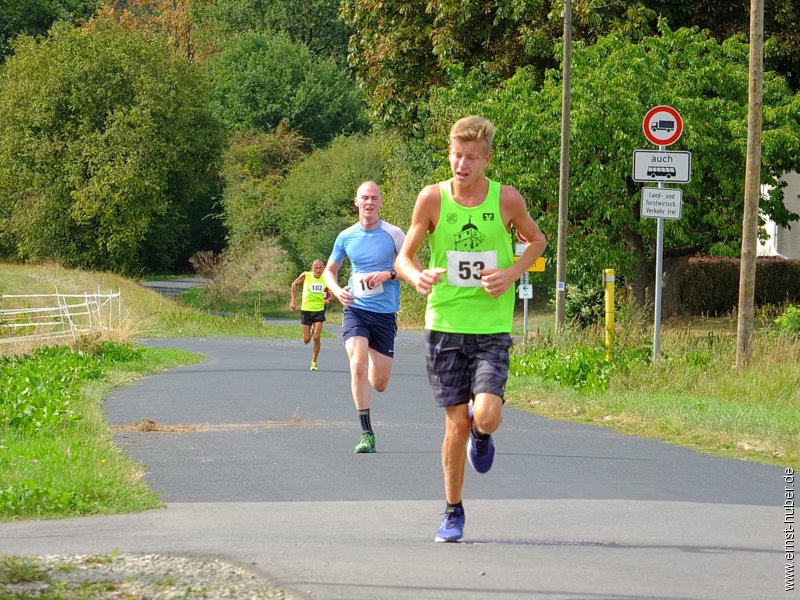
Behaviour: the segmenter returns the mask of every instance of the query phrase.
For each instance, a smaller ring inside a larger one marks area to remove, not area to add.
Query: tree
[[[194,61],[198,52],[198,43],[196,39],[196,27],[191,17],[192,9],[196,0],[104,0],[105,6],[101,12],[103,16],[113,18],[125,29],[138,30],[162,36],[173,47],[189,61]]]
[[[570,281],[595,285],[603,268],[614,267],[632,287],[636,299],[642,304],[646,287],[653,281],[655,222],[640,217],[640,187],[631,177],[633,151],[646,145],[641,129],[644,112],[658,104],[672,105],[683,115],[685,132],[674,149],[692,151],[692,181],[684,186],[682,218],[666,226],[665,255],[687,255],[699,252],[737,256],[741,242],[742,195],[745,159],[748,69],[747,44],[738,36],[719,44],[706,33],[685,29],[673,32],[662,23],[661,34],[635,43],[621,35],[606,36],[590,47],[578,45],[573,53],[570,206]],[[430,106],[433,123],[450,123],[455,113],[478,112],[493,120],[499,128],[491,176],[517,185],[547,232],[554,233],[559,165],[560,72],[550,71],[541,91],[531,69],[522,69],[496,92],[486,90],[475,77],[465,77],[460,86],[434,92]],[[800,169],[800,99],[791,92],[785,80],[770,71],[764,78],[764,122],[762,182],[775,185],[782,172]],[[786,210],[778,187],[761,209],[782,224],[799,218]],[[431,128],[430,139],[441,145],[443,130]]]
[[[304,45],[293,42],[286,34],[263,32],[249,32],[234,37],[205,65],[212,85],[212,106],[216,115],[230,129],[263,132],[273,129],[285,118],[290,127],[318,145],[326,145],[337,135],[361,131],[367,126],[362,116],[362,107],[358,90],[346,72],[327,59],[316,59]]]
[[[332,59],[338,66],[345,67],[347,63],[348,39],[352,31],[338,16],[339,0],[232,0],[196,1],[193,10],[194,20],[207,34],[209,41],[219,44],[226,38],[235,34],[256,31],[269,31],[286,33],[293,42],[304,44],[316,57]]]
[[[551,49],[561,27],[547,15],[550,9],[545,1],[501,0],[454,2],[450,0],[342,0],[343,19],[355,30],[350,43],[350,61],[367,90],[373,116],[388,127],[398,127],[409,133],[414,133],[416,122],[422,117],[416,110],[427,100],[429,88],[447,84],[449,67],[457,64],[466,68],[479,67],[500,80],[509,77],[518,66],[537,64],[540,73],[548,66],[555,66]]]
[[[90,17],[98,7],[98,0],[0,0],[0,63],[11,48],[11,42],[18,34],[27,34],[32,36],[45,35],[51,26],[58,21],[64,21],[72,23],[78,23]]]
[[[358,186],[366,180],[382,181],[384,169],[379,140],[374,135],[339,136],[328,147],[314,152],[295,165],[279,188],[276,203],[280,233],[280,242],[294,266],[293,271],[303,271],[315,259],[327,260],[337,234],[357,220],[357,213],[353,202]]]
[[[558,59],[551,50],[561,38],[563,0],[425,0],[342,0],[343,19],[354,29],[350,44],[350,61],[367,90],[373,117],[391,127],[399,127],[407,134],[418,134],[417,122],[426,116],[418,110],[427,100],[431,87],[450,85],[454,80],[449,73],[454,65],[466,70],[479,69],[499,85],[522,67],[541,85],[546,70],[557,66]],[[634,2],[599,0],[573,0],[574,39],[593,45],[599,37],[614,33],[634,41],[657,34],[658,19],[666,20],[673,29],[695,26],[709,30],[718,42],[747,30],[748,16],[739,0],[642,0]],[[767,65],[788,78],[793,90],[800,86],[800,8],[794,0],[766,0]]]
[[[108,19],[96,19],[82,30],[63,24],[55,26],[47,39],[19,38],[13,55],[0,71],[0,245],[24,259],[54,259],[66,265],[134,273],[143,269],[164,270],[191,254],[193,244],[220,244],[219,221],[209,217],[218,191],[218,167],[224,138],[220,127],[208,111],[208,93],[198,72],[160,41],[138,32],[125,31]]]
[[[266,236],[275,236],[279,234],[279,221],[278,190],[293,165],[303,158],[307,143],[302,137],[287,128],[283,121],[273,132],[253,134],[242,132],[234,134],[226,151],[223,170],[225,186],[222,198],[223,216],[228,234],[228,247],[233,250],[244,246],[251,240]]]

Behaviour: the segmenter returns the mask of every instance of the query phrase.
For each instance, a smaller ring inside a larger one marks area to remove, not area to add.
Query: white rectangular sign
[[[681,217],[682,201],[682,190],[678,189],[658,188],[652,188],[642,187],[641,208],[641,217],[646,218],[678,219]]]
[[[669,152],[642,150],[634,150],[633,180],[639,182],[660,181],[678,183],[688,183],[691,178],[691,153],[687,151],[677,151]]]
[[[520,299],[533,299],[533,284],[520,284],[518,288],[518,294]]]

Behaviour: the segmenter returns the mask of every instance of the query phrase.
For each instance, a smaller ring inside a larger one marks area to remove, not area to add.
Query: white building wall
[[[791,229],[778,226],[767,218],[765,228],[769,238],[766,242],[759,242],[758,251],[758,256],[781,256],[792,259],[800,259],[800,221],[791,223]],[[800,214],[800,175],[796,173],[787,173],[782,178],[788,183],[784,190],[784,201],[787,208],[792,212]],[[762,189],[762,193],[766,193],[766,189]]]

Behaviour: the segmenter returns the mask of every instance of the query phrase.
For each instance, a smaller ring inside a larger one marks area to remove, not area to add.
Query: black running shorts
[[[503,398],[509,369],[509,350],[513,342],[510,334],[457,334],[432,331],[426,331],[427,349],[427,368],[429,381],[433,389],[436,402],[439,407],[454,406],[467,403],[478,393],[489,393]]]

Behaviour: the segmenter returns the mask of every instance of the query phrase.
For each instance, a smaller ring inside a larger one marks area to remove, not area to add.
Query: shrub
[[[598,284],[592,287],[572,285],[568,286],[565,301],[565,318],[573,321],[581,327],[589,327],[601,323],[604,318],[605,310],[605,300],[604,291],[601,285]]]
[[[692,315],[708,314],[717,316],[731,312],[738,304],[738,294],[740,263],[738,258],[712,257],[695,257],[690,260],[681,280],[681,308],[684,313]],[[789,260],[772,257],[760,257],[756,262],[755,294],[754,299],[756,306],[775,305],[782,305],[788,302],[800,301],[800,260]]]
[[[800,335],[800,306],[790,305],[785,308],[785,312],[774,321],[780,326],[781,330],[789,334]]]
[[[223,218],[228,234],[228,247],[235,249],[250,238],[278,234],[277,190],[292,166],[303,157],[307,140],[292,130],[282,121],[274,131],[256,134],[239,132],[232,136],[231,143],[225,154],[223,172],[225,187],[222,198]]]
[[[649,361],[651,354],[650,350],[642,348],[635,348],[615,353],[610,361],[606,361],[606,350],[579,344],[567,351],[554,348],[537,348],[527,349],[511,354],[510,374],[514,376],[534,376],[555,381],[562,385],[586,392],[593,392],[607,390],[615,373],[629,369],[633,365]]]
[[[81,418],[74,410],[74,401],[84,380],[101,378],[111,363],[129,361],[141,354],[141,349],[104,341],[92,352],[81,350],[74,351],[62,346],[41,348],[29,355],[21,357],[0,357],[0,427],[8,427],[25,431],[35,431],[59,427]]]
[[[384,171],[378,138],[374,136],[357,135],[337,138],[328,148],[314,152],[295,166],[278,190],[278,200],[276,204],[281,235],[280,242],[296,272],[307,270],[312,261],[318,258],[326,262],[338,232],[357,221],[357,212],[353,201],[358,187],[364,180],[374,180],[381,184]]]

